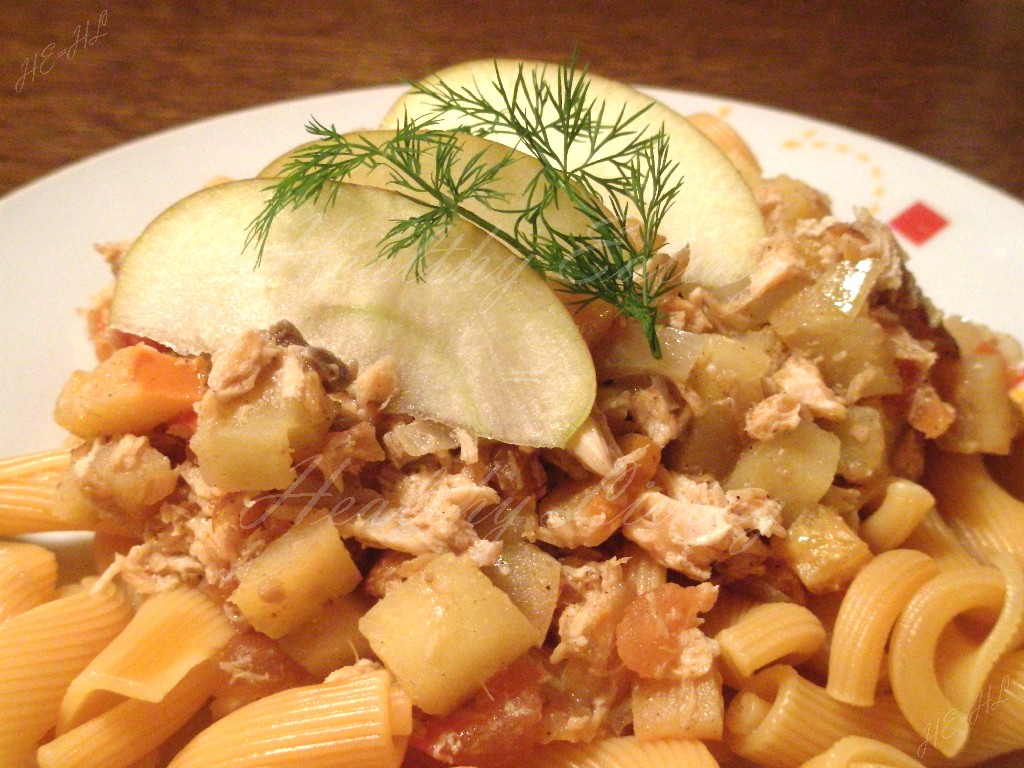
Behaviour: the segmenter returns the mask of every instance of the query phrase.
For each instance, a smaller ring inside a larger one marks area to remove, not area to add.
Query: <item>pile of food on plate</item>
[[[920,767],[971,766],[1024,748],[1024,461],[1018,342],[966,320],[941,315],[918,290],[892,232],[864,212],[841,221],[823,194],[788,176],[766,177],[744,141],[714,115],[681,116],[634,90],[570,64],[481,60],[439,72],[412,86],[374,130],[349,132],[312,120],[310,141],[271,163],[254,179],[215,183],[172,205],[129,244],[101,246],[117,280],[87,315],[99,364],[72,374],[56,405],[56,421],[71,434],[64,448],[0,461],[0,534],[91,530],[96,577],[61,584],[52,551],[17,538],[0,542],[0,760],[8,767],[408,766]]]

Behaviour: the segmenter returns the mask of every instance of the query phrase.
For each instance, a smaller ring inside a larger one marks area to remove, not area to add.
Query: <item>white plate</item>
[[[0,382],[5,428],[0,433],[0,457],[52,447],[64,437],[51,420],[52,405],[71,369],[95,364],[79,311],[111,278],[92,245],[132,237],[163,209],[216,176],[247,177],[257,173],[269,160],[306,139],[303,125],[312,115],[341,129],[374,127],[402,88],[384,87],[300,99],[228,114],[141,139],[79,162],[47,176],[0,199],[0,264],[4,265],[3,340],[0,344]],[[858,205],[887,222],[919,202],[948,222],[921,246],[903,239],[921,284],[939,306],[1024,338],[1024,319],[1018,308],[1024,224],[1024,203],[937,162],[876,139],[809,118],[716,97],[657,89],[644,89],[681,113],[708,112],[727,118],[752,146],[768,175],[785,173],[809,182],[832,197],[837,215],[848,219]],[[69,581],[89,559],[88,548],[74,548],[75,540],[59,534],[46,540],[62,545],[62,575]],[[992,765],[1007,768],[1018,759],[1010,756]]]
[[[55,398],[72,367],[91,367],[93,360],[78,310],[110,279],[92,244],[134,237],[158,212],[215,176],[251,177],[269,160],[305,139],[304,124],[312,115],[341,129],[373,127],[402,88],[384,87],[300,99],[228,114],[144,138],[82,161],[32,183],[0,200],[0,263],[5,267],[0,382],[5,428],[0,433],[0,457],[50,447],[63,438],[50,417]],[[783,173],[805,180],[832,196],[837,215],[848,219],[860,205],[887,222],[918,202],[949,222],[919,247],[904,239],[921,284],[939,306],[1024,338],[1024,316],[1019,310],[1024,234],[1024,203],[941,164],[879,140],[804,117],[706,95],[649,88],[650,93],[685,114],[702,111],[724,116],[749,141],[768,175]]]

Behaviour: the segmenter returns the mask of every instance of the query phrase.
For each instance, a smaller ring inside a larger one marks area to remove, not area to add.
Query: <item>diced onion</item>
[[[647,339],[638,324],[630,323],[619,329],[595,360],[598,376],[602,379],[611,379],[640,374],[652,374],[661,375],[677,383],[684,381],[689,375],[706,340],[703,335],[664,326],[657,327],[657,335],[662,355],[661,359],[655,359],[650,351]]]

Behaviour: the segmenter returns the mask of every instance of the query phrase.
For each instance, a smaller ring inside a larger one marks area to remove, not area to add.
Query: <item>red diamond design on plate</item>
[[[916,202],[889,222],[891,227],[914,244],[919,246],[925,243],[941,230],[948,225],[949,221],[922,202]]]

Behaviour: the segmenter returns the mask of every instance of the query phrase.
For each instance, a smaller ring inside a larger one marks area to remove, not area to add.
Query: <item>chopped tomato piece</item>
[[[541,687],[547,675],[539,663],[521,658],[488,680],[484,687],[472,700],[444,718],[425,717],[418,723],[410,740],[410,745],[446,765],[473,765],[482,768],[504,768],[521,762],[525,753],[538,743],[543,733],[541,722],[543,702]]]
[[[660,678],[667,676],[679,663],[683,649],[680,644],[687,641],[685,632],[699,626],[698,614],[709,610],[716,601],[717,591],[711,584],[703,584],[693,587],[683,587],[670,582],[633,599],[616,629],[616,642],[619,655],[626,667],[643,677]]]

